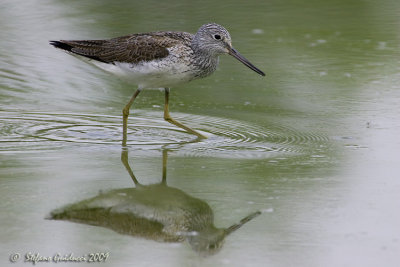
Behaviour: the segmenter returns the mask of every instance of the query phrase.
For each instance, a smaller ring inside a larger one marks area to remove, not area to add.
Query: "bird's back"
[[[70,40],[50,41],[51,45],[77,55],[90,59],[97,66],[110,72],[127,77],[142,88],[152,88],[169,87],[184,83],[201,76],[202,68],[193,64],[195,54],[191,46],[193,38],[192,34],[184,32],[168,32],[162,31],[160,32],[142,33],[123,36],[105,40]]]
[[[190,47],[191,42],[193,38],[192,34],[184,32],[162,32],[140,33],[103,40],[70,40],[50,41],[51,45],[69,52],[105,63],[115,64],[116,62],[127,63],[139,63],[145,61],[150,61],[164,58],[169,55],[168,49],[175,46],[186,46]]]

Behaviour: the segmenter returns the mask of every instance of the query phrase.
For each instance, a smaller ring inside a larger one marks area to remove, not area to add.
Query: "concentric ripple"
[[[202,132],[209,139],[201,140],[164,121],[160,112],[136,111],[129,121],[128,138],[128,145],[148,150],[164,147],[175,150],[180,154],[195,156],[201,156],[237,158],[266,158],[284,154],[299,154],[304,153],[312,147],[328,141],[327,137],[312,133],[300,133],[290,128],[270,123],[267,128],[239,121],[215,117],[173,113],[176,119]],[[85,114],[66,114],[23,112],[11,112],[1,111],[0,116],[0,151],[6,152],[11,151],[47,150],[74,144],[87,144],[120,145],[122,136],[121,116],[113,116]]]
[[[314,133],[302,133],[287,127],[273,123],[269,123],[268,127],[263,127],[245,122],[215,117],[190,115],[184,115],[180,114],[179,119],[183,122],[187,122],[193,125],[198,125],[196,129],[201,129],[203,132],[211,134],[207,140],[185,144],[183,149],[180,152],[191,155],[198,156],[214,156],[232,158],[261,158],[274,157],[284,155],[295,155],[317,151],[328,143],[329,137]]]

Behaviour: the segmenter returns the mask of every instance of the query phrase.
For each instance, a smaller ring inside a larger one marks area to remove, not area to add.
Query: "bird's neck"
[[[198,45],[199,42],[194,39],[192,43],[193,57],[193,65],[195,65],[199,72],[199,77],[203,77],[207,76],[211,74],[216,70],[219,60],[219,55],[211,52],[210,50],[205,48]]]
[[[196,66],[196,67],[198,74],[195,76],[200,77],[204,77],[208,76],[213,73],[216,69],[219,61],[219,57],[217,56],[205,56],[195,55],[193,59],[193,65]]]

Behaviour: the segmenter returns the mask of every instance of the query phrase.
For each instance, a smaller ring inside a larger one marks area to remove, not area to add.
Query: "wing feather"
[[[142,61],[149,61],[163,58],[169,55],[168,48],[180,44],[189,46],[193,37],[191,34],[183,32],[154,32],[152,33],[148,33],[136,34],[114,38],[106,40],[70,40],[50,41],[50,44],[58,48],[60,48],[76,54],[106,63],[122,62],[131,63],[138,63]]]

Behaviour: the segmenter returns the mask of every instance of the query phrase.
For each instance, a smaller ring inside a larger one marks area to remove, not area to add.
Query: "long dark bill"
[[[245,65],[257,73],[263,76],[265,76],[265,73],[256,67],[251,63],[236,50],[233,48],[229,48],[229,54],[237,59]]]
[[[260,210],[249,215],[244,218],[237,224],[235,224],[231,226],[226,229],[225,230],[225,234],[228,235],[235,231],[245,224],[246,223],[250,221],[261,214]]]

